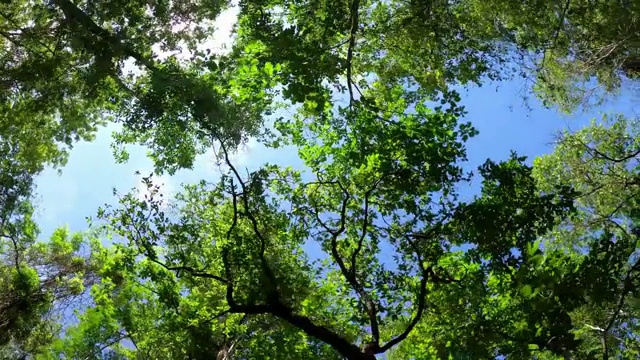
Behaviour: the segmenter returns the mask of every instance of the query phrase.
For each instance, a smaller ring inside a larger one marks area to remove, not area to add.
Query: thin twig
[[[347,53],[347,82],[350,100],[350,106],[353,104],[354,100],[352,85],[353,84],[352,75],[352,67],[353,55],[356,42],[356,37],[359,25],[359,10],[360,0],[353,0],[351,11],[351,27],[350,34],[349,45]]]

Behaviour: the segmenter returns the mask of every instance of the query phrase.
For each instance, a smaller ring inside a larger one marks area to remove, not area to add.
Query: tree
[[[586,359],[588,353],[591,358],[632,358],[637,356],[639,349],[637,339],[638,296],[637,287],[639,265],[637,256],[638,240],[638,205],[640,186],[638,174],[640,154],[638,120],[627,120],[624,116],[605,116],[600,123],[593,122],[590,126],[575,133],[562,134],[555,152],[536,160],[535,175],[543,191],[559,183],[570,184],[582,193],[577,202],[579,211],[556,231],[550,245],[557,248],[572,249],[584,254],[583,275],[580,285],[589,297],[589,302],[575,314],[578,334],[593,348],[582,350]]]
[[[13,1],[2,5],[0,37],[6,50],[2,52],[4,113],[22,121],[15,125],[19,131],[37,127],[39,135],[26,138],[44,152],[40,156],[53,157],[59,164],[64,158],[64,151],[56,145],[71,146],[74,140],[91,138],[97,127],[111,118],[123,123],[124,128],[117,140],[118,144],[141,143],[153,149],[159,171],[190,167],[199,150],[211,140],[198,134],[203,129],[216,128],[232,144],[239,144],[247,134],[255,133],[260,124],[252,107],[260,105],[258,96],[230,103],[231,96],[223,64],[220,72],[203,76],[201,70],[216,64],[195,48],[206,36],[207,22],[215,19],[227,4],[222,1],[180,1],[171,3],[142,1],[126,2],[119,1],[77,2],[60,0],[52,2]],[[164,60],[155,59],[152,49],[156,45],[168,52],[184,50],[193,52],[195,61],[185,63],[172,56]],[[24,133],[15,132],[10,135],[12,139],[24,138]],[[125,60],[133,59],[135,64],[125,68]],[[126,160],[126,153],[119,152],[119,156]],[[131,70],[138,70],[138,75],[131,75]],[[184,135],[175,139],[176,133]],[[182,26],[184,30],[173,29]]]
[[[534,84],[533,89],[546,106],[556,105],[563,111],[571,112],[580,107],[598,105],[609,95],[619,93],[623,80],[633,80],[638,78],[639,43],[638,38],[638,3],[633,1],[585,1],[581,0],[541,1],[488,1],[464,0],[457,3],[463,23],[471,27],[472,37],[484,37],[504,44],[507,49],[522,53],[514,58],[523,66],[519,71]]]
[[[65,161],[68,148],[79,139],[90,140],[97,127],[104,122],[99,115],[99,111],[108,110],[109,85],[84,80],[94,72],[88,56],[72,51],[71,40],[74,36],[56,16],[54,11],[43,4],[24,1],[11,1],[0,4],[0,34],[2,74],[0,89],[1,107],[0,137],[4,146],[12,147],[16,157],[24,163],[25,171],[35,175],[45,164],[62,165]]]
[[[23,151],[31,151],[37,168],[46,158],[63,164],[67,148],[77,139],[90,139],[97,128],[108,120],[106,113],[125,126],[116,139],[117,146],[138,142],[151,148],[158,172],[192,167],[195,156],[212,144],[208,134],[213,126],[231,148],[261,131],[262,117],[272,111],[272,98],[281,91],[285,99],[322,113],[333,88],[347,92],[352,99],[361,99],[375,111],[375,100],[362,97],[373,76],[383,84],[418,87],[436,97],[457,98],[450,85],[482,84],[484,80],[510,78],[507,68],[538,78],[537,87],[546,99],[572,109],[588,90],[579,83],[596,75],[608,91],[617,89],[620,70],[632,76],[636,51],[634,3],[610,1],[587,6],[583,1],[556,2],[552,7],[538,1],[515,6],[507,2],[434,2],[396,1],[355,2],[283,1],[241,2],[237,37],[231,55],[217,55],[200,50],[217,15],[229,4],[223,1],[132,2],[102,1],[95,3],[62,0],[50,3],[15,1],[2,5],[0,36],[3,42],[3,97],[12,104],[2,112],[21,121],[3,125],[5,136],[40,146],[24,146]],[[532,70],[513,63],[514,49],[540,56]],[[154,55],[154,47],[169,53],[186,53],[182,58],[171,55],[161,59]],[[39,129],[38,136],[24,136],[27,128]],[[117,147],[117,154],[123,161],[128,157],[122,146]]]
[[[63,164],[67,148],[77,139],[90,139],[109,114],[124,125],[116,144],[141,143],[151,148],[158,172],[191,167],[195,156],[211,144],[208,132],[213,126],[232,146],[261,131],[262,116],[270,112],[273,95],[282,90],[284,98],[322,112],[332,87],[349,93],[349,97],[358,100],[374,76],[383,84],[419,87],[433,96],[454,97],[448,87],[511,77],[507,68],[537,79],[536,87],[545,100],[571,110],[581,102],[590,85],[584,82],[596,76],[607,92],[617,90],[621,73],[634,78],[637,59],[636,3],[608,1],[595,5],[583,1],[529,2],[515,5],[508,2],[436,1],[422,3],[413,1],[372,2],[280,1],[241,2],[238,34],[231,55],[217,55],[199,50],[207,39],[210,24],[228,4],[223,1],[132,2],[108,1],[93,2],[60,0],[51,3],[14,1],[2,5],[0,36],[3,42],[3,97],[7,102],[2,114],[21,121],[6,121],[2,128],[6,138],[31,142],[22,151],[30,151],[36,167],[49,160]],[[512,63],[518,51],[534,56],[532,68]],[[152,49],[158,47],[168,53],[183,52],[187,56],[156,58]],[[27,136],[20,129],[38,129],[38,136]],[[364,102],[375,109],[375,100],[362,97]],[[117,154],[125,161],[127,154],[120,147]]]
[[[173,206],[165,211],[156,191],[143,201],[130,194],[122,198],[122,207],[105,210],[102,214],[113,234],[122,239],[117,269],[149,291],[123,292],[106,283],[103,291],[115,291],[118,296],[96,295],[108,304],[96,308],[95,312],[105,311],[110,321],[89,318],[74,329],[102,339],[79,337],[95,351],[107,347],[123,356],[128,352],[109,345],[116,334],[126,334],[140,351],[177,351],[171,342],[149,348],[151,339],[130,320],[131,313],[157,306],[166,309],[157,321],[171,329],[169,338],[193,339],[193,331],[206,324],[208,343],[218,347],[236,345],[239,356],[318,356],[319,352],[350,359],[371,359],[401,343],[439,304],[430,300],[483,282],[477,280],[490,276],[509,279],[501,285],[516,293],[520,291],[509,278],[517,273],[537,238],[572,209],[570,193],[539,196],[524,160],[516,157],[503,164],[488,162],[481,170],[486,179],[484,196],[466,206],[456,201],[455,184],[466,178],[457,164],[465,155],[460,138],[476,134],[470,124],[457,124],[458,108],[433,113],[421,102],[399,106],[397,98],[387,106],[388,121],[371,121],[372,113],[343,106],[332,121],[345,121],[341,128],[318,127],[318,122],[291,124],[286,135],[295,142],[311,173],[308,181],[299,171],[268,166],[242,177],[230,160],[225,146],[221,148],[229,171],[217,184],[189,186]],[[564,347],[574,346],[567,326],[555,323],[564,318],[550,316],[539,325],[545,330],[537,338],[522,328],[525,350],[528,343],[539,343],[557,353]],[[327,255],[320,261],[309,260],[302,246],[315,241]],[[525,315],[546,319],[539,314],[553,304],[553,296],[532,313],[523,305],[513,305]],[[478,251],[454,252],[451,247],[466,244],[476,245]],[[274,349],[260,346],[279,333]],[[242,328],[252,332],[252,342],[241,338]],[[396,93],[403,97],[413,95],[400,89]],[[555,348],[549,345],[551,338],[560,344]],[[72,346],[64,345],[69,353],[77,350]],[[268,326],[254,330],[264,320]],[[416,108],[415,113],[407,112],[406,107]],[[95,329],[107,323],[108,329]],[[129,296],[118,304],[120,296]]]
[[[12,146],[8,141],[3,143],[5,156],[0,162],[0,355],[5,359],[21,358],[50,343],[58,334],[63,307],[68,305],[96,280],[92,273],[93,264],[82,247],[84,240],[81,234],[70,235],[65,228],[57,229],[48,242],[37,242],[39,230],[33,219],[34,208],[30,202],[33,188],[31,166],[36,165],[33,158],[23,158],[19,146]]]
[[[490,81],[524,77],[546,106],[557,106],[564,111],[571,112],[583,106],[597,105],[608,96],[619,92],[623,80],[636,80],[638,69],[638,5],[632,1],[483,1],[470,0],[450,1],[357,1],[351,2],[309,1],[269,1],[241,4],[237,51],[243,51],[247,44],[260,44],[257,59],[283,64],[284,96],[296,102],[304,102],[309,95],[313,103],[323,104],[328,94],[323,82],[334,83],[337,88],[347,87],[351,98],[360,96],[359,91],[373,77],[386,84],[402,84],[409,87],[418,86],[424,91],[447,92],[452,85],[484,84]]]
[[[4,60],[8,82],[3,119],[20,118],[19,126],[7,126],[0,140],[17,162],[8,162],[2,189],[10,200],[0,280],[10,291],[1,293],[4,337],[1,344],[38,358],[184,358],[193,359],[272,358],[373,359],[381,353],[397,359],[474,358],[550,359],[634,354],[635,234],[617,221],[635,222],[635,173],[623,165],[636,157],[637,134],[623,126],[583,131],[558,147],[557,153],[530,166],[515,153],[504,162],[488,161],[478,169],[483,179],[482,193],[470,202],[459,201],[458,186],[472,179],[460,166],[467,159],[464,143],[478,132],[461,118],[466,114],[454,87],[512,76],[502,70],[516,50],[545,53],[538,75],[559,68],[561,85],[572,86],[571,74],[592,72],[562,66],[595,36],[573,2],[549,7],[542,3],[374,1],[242,1],[234,45],[227,55],[198,50],[226,1],[84,1],[56,0],[45,3],[17,2],[5,3],[1,35],[7,44]],[[219,180],[187,186],[175,199],[165,200],[149,178],[145,179],[149,192],[145,199],[126,193],[117,205],[99,209],[97,232],[84,248],[82,238],[59,230],[48,243],[37,243],[29,203],[32,177],[47,163],[59,164],[75,137],[88,137],[108,114],[124,125],[115,139],[120,161],[127,158],[120,145],[139,143],[148,146],[158,174],[192,167],[195,156],[215,146],[226,169]],[[266,165],[244,175],[229,156],[248,136],[257,136],[270,147],[295,146],[306,169]],[[83,292],[87,285],[92,307],[82,309],[64,332],[33,330],[59,323],[48,318],[52,308]],[[627,9],[622,5],[583,10],[600,24],[611,24],[612,16],[600,21],[604,10]],[[275,118],[273,129],[263,127],[280,106],[295,110],[294,116]],[[186,56],[157,57],[153,47],[187,52]],[[614,74],[626,53],[619,53],[614,61],[598,67]],[[39,126],[53,129],[38,138],[21,132]],[[136,75],[124,74],[124,61],[133,59]],[[602,42],[617,40],[616,31],[600,35]],[[101,246],[99,236],[114,238],[114,246]],[[601,157],[592,165],[583,163],[587,153]],[[576,139],[584,141],[584,147],[567,147]],[[569,26],[550,29],[550,20]],[[554,97],[563,106],[571,103],[564,97]],[[614,295],[598,296],[603,286]]]

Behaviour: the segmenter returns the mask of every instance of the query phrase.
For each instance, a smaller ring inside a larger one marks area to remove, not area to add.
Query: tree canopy
[[[277,0],[241,1],[162,0],[13,0],[0,3],[0,359],[379,359],[637,359],[640,355],[640,197],[640,122],[631,114],[605,114],[581,130],[560,133],[551,153],[531,159],[514,152],[504,160],[488,159],[473,172],[466,171],[467,142],[480,134],[467,115],[461,89],[512,80],[531,81],[540,106],[571,112],[596,107],[607,97],[620,95],[640,75],[638,27],[640,5],[633,1],[459,1]],[[75,143],[90,140],[106,125],[118,126],[112,144],[117,162],[128,162],[128,144],[145,145],[157,176],[195,168],[197,156],[213,152],[221,164],[219,177],[183,186],[179,193],[167,197],[150,176],[143,178],[144,191],[114,192],[114,200],[90,214],[86,230],[76,233],[63,226],[43,240],[34,213],[35,180],[48,166],[62,170]],[[233,156],[250,138],[272,149],[295,150],[304,167],[265,164],[245,172]],[[238,9],[230,46],[224,51],[210,49],[216,25],[230,6]],[[460,189],[480,181],[480,191],[468,200]]]

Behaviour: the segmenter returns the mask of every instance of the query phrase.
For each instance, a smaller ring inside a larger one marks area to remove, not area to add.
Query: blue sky
[[[588,124],[591,119],[602,113],[615,112],[634,114],[633,99],[628,97],[619,99],[588,113],[568,117],[559,115],[555,110],[540,109],[535,103],[532,110],[525,106],[518,91],[522,85],[519,81],[501,84],[497,92],[494,84],[481,88],[472,88],[461,93],[468,114],[465,119],[471,122],[481,133],[467,143],[469,163],[468,169],[475,168],[489,158],[496,160],[507,159],[512,149],[531,160],[535,157],[552,151],[554,137],[560,131],[568,128],[576,130]],[[143,175],[149,174],[153,168],[150,160],[146,158],[146,149],[141,147],[130,147],[130,160],[125,164],[116,164],[111,152],[111,133],[118,128],[111,126],[101,130],[93,142],[81,142],[72,149],[68,163],[60,175],[50,168],[37,178],[38,210],[37,221],[41,228],[43,238],[47,238],[56,227],[67,225],[73,232],[87,229],[86,216],[95,216],[98,208],[106,203],[115,203],[116,199],[111,192],[114,187],[122,194],[140,185],[140,177],[134,173],[139,170]],[[290,149],[268,149],[255,142],[250,142],[236,156],[234,162],[238,168],[254,169],[266,162],[300,167],[301,163],[296,153]],[[167,193],[174,193],[179,190],[181,183],[194,183],[204,179],[215,182],[219,170],[214,162],[213,154],[209,153],[198,158],[193,171],[180,171],[173,177],[164,176],[159,179]],[[324,257],[317,244],[309,242],[305,248],[311,258]],[[462,191],[466,198],[475,194],[481,186],[477,182]]]
[[[498,88],[494,85],[464,90],[461,94],[468,113],[466,117],[480,131],[479,135],[468,142],[469,169],[474,168],[489,158],[496,160],[506,159],[512,149],[532,159],[537,156],[550,152],[555,134],[564,129],[577,130],[602,113],[613,112],[635,113],[631,97],[622,97],[585,114],[565,116],[554,110],[542,109],[534,102],[532,111],[524,105],[520,91],[522,87],[521,79],[507,83],[501,83]],[[37,178],[37,189],[38,221],[46,238],[57,226],[68,225],[73,231],[86,229],[86,217],[95,215],[98,207],[106,203],[114,203],[112,188],[124,193],[140,185],[140,176],[135,176],[135,170],[148,175],[152,170],[151,161],[146,158],[146,149],[142,147],[132,147],[130,160],[125,164],[116,164],[110,149],[111,134],[117,127],[111,126],[100,130],[93,142],[81,142],[72,149],[68,163],[60,175],[50,168]],[[288,165],[300,164],[297,154],[290,149],[268,149],[251,140],[239,153],[234,162],[240,168],[255,168],[266,162]],[[214,161],[213,154],[209,153],[199,157],[192,171],[181,171],[172,177],[164,176],[158,179],[168,193],[179,191],[181,183],[194,183],[203,179],[214,181],[219,171]],[[473,183],[469,189],[463,189],[466,195],[474,194],[479,188],[479,183]]]
[[[583,114],[564,116],[553,110],[543,109],[534,98],[527,107],[522,101],[523,82],[519,79],[507,83],[489,84],[481,88],[475,87],[461,91],[462,103],[466,106],[467,114],[465,120],[470,121],[481,133],[467,143],[468,159],[467,169],[472,170],[489,158],[496,160],[505,160],[513,150],[532,159],[553,150],[552,143],[556,134],[563,129],[577,130],[602,113],[617,112],[635,114],[634,103],[639,104],[630,96],[625,96]],[[130,147],[130,160],[125,164],[116,164],[110,148],[111,133],[118,129],[114,124],[101,130],[93,142],[83,142],[76,144],[61,175],[49,168],[37,178],[36,187],[38,212],[37,221],[41,228],[43,238],[47,238],[57,227],[67,225],[73,232],[87,229],[86,216],[95,216],[99,206],[117,201],[112,191],[115,187],[121,194],[141,185],[141,177],[135,173],[149,174],[153,167],[151,161],[146,158],[146,149],[141,147]],[[233,161],[238,168],[254,169],[267,162],[285,165],[301,165],[297,155],[292,149],[269,149],[251,140]],[[195,183],[201,180],[215,181],[219,173],[212,152],[198,158],[192,171],[179,171],[175,176],[162,176],[157,181],[164,184],[163,190],[170,194],[179,191],[181,183]],[[220,17],[224,20],[216,23],[223,30],[213,35],[217,39],[209,43],[207,47],[220,51],[223,45],[231,40],[230,33],[237,9],[231,9]],[[477,181],[462,191],[467,198],[478,192],[480,185]],[[313,252],[318,250],[318,246],[309,246],[306,250]]]
[[[542,109],[535,99],[527,106],[523,103],[521,90],[523,86],[522,79],[506,83],[489,84],[481,88],[475,87],[461,91],[462,101],[467,111],[466,120],[471,122],[481,133],[467,143],[468,161],[467,170],[473,169],[488,159],[503,160],[508,158],[512,149],[519,154],[528,156],[530,160],[553,150],[553,140],[558,132],[565,129],[577,130],[588,124],[591,119],[603,113],[619,112],[635,115],[634,103],[640,108],[639,102],[630,96],[621,97],[587,113],[565,116],[554,110]],[[73,232],[87,229],[86,216],[95,216],[99,206],[117,201],[112,191],[115,187],[121,194],[141,185],[140,176],[134,173],[149,174],[153,168],[151,161],[146,157],[146,149],[138,146],[129,148],[130,158],[126,164],[116,164],[110,148],[111,133],[118,129],[114,124],[99,131],[94,141],[77,143],[71,152],[68,163],[59,175],[56,170],[48,169],[36,179],[38,215],[36,219],[41,228],[43,238],[47,238],[56,227],[67,225]],[[254,169],[267,162],[298,167],[301,163],[295,151],[288,149],[269,149],[251,140],[235,157],[234,164],[239,168]],[[215,181],[219,173],[212,152],[198,158],[192,171],[179,171],[174,177],[162,176],[158,180],[169,194],[179,191],[181,183],[195,183],[201,180]],[[476,182],[461,191],[468,198],[479,191],[480,184]],[[306,248],[312,258],[322,257],[317,244],[309,244]]]
[[[568,127],[574,130],[579,129],[600,112],[632,112],[633,99],[627,96],[604,105],[589,113],[566,117],[553,110],[541,109],[535,98],[528,108],[522,101],[523,80],[516,80],[508,83],[488,84],[481,88],[475,87],[460,92],[468,113],[466,120],[470,121],[481,133],[468,142],[468,169],[474,168],[489,158],[496,160],[506,159],[512,149],[531,158],[551,151],[554,135],[559,131]],[[134,174],[137,169],[144,175],[149,174],[153,167],[143,147],[131,147],[129,163],[116,165],[110,149],[111,133],[118,128],[112,126],[100,130],[95,141],[76,144],[61,175],[50,168],[37,178],[37,192],[39,196],[36,203],[39,207],[38,220],[45,238],[58,226],[67,225],[73,230],[87,229],[85,217],[95,215],[98,207],[116,201],[111,191],[114,187],[122,193],[141,185],[140,177]],[[255,168],[266,162],[288,165],[300,164],[297,154],[289,149],[268,149],[255,142],[249,142],[233,162],[240,168]],[[170,193],[180,190],[180,183],[194,183],[203,179],[213,182],[219,172],[213,161],[213,154],[207,154],[198,159],[193,171],[182,171],[172,177],[163,176],[158,180],[165,185],[165,191]],[[215,22],[214,33],[200,46],[201,50],[208,48],[215,53],[225,52],[233,39],[232,30],[238,14],[238,7],[233,5],[222,13]],[[479,188],[479,183],[473,183],[469,189],[463,189],[466,195],[473,195]],[[125,65],[125,71],[136,71],[132,65]],[[168,55],[156,49],[156,54],[161,57]],[[188,53],[177,54],[179,58],[188,58]],[[626,89],[625,94],[637,95]]]

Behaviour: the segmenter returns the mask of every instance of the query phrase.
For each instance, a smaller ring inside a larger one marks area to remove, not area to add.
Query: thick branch
[[[358,347],[339,335],[325,327],[314,323],[307,317],[293,313],[292,309],[281,303],[274,303],[276,304],[263,305],[237,306],[230,311],[235,313],[256,314],[271,314],[302,330],[308,335],[317,339],[329,345],[344,357],[350,360],[370,360]]]
[[[228,248],[222,248],[222,260],[225,271],[225,275],[228,280],[226,290],[226,300],[228,304],[232,309],[236,307],[235,299],[233,297],[233,277],[231,272],[231,268],[228,259]]]
[[[603,153],[596,148],[595,147],[591,147],[584,143],[581,144],[588,149],[587,150],[587,151],[595,153],[596,155],[609,161],[617,163],[624,162],[633,158],[639,155],[640,155],[640,149],[631,152],[627,154],[620,158],[613,158]]]

